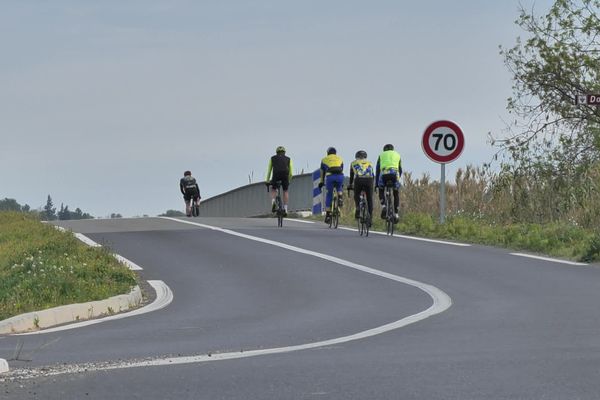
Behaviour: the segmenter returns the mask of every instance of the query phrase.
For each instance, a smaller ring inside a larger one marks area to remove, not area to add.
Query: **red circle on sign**
[[[463,150],[464,146],[464,136],[462,131],[458,125],[452,121],[443,120],[434,122],[427,127],[422,138],[422,147],[424,152],[432,161],[440,163],[447,163],[452,161],[459,157]],[[440,128],[446,128],[452,131],[455,137],[455,148],[448,154],[442,154],[434,149],[430,145],[430,139],[433,133]]]

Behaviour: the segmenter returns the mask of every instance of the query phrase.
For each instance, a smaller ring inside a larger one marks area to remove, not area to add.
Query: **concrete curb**
[[[0,322],[0,334],[9,334],[35,331],[57,325],[90,319],[104,315],[108,315],[124,311],[138,306],[142,301],[142,293],[139,286],[135,286],[129,294],[116,296],[103,300],[61,306],[41,311],[27,313],[12,317]],[[0,359],[0,372],[2,372],[2,363]]]
[[[4,373],[9,371],[9,367],[7,361],[3,359],[0,358],[0,374]]]

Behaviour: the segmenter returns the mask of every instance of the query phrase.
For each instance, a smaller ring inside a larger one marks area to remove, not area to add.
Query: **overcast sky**
[[[489,162],[494,151],[487,142],[488,131],[500,136],[504,127],[506,99],[511,93],[510,76],[497,49],[500,44],[510,48],[521,33],[514,22],[518,15],[518,0],[430,0],[414,1],[356,0],[124,1],[5,1],[0,2],[0,198],[8,197],[36,208],[44,205],[49,193],[58,207],[61,202],[102,217],[117,212],[125,216],[156,215],[168,209],[183,209],[178,183],[183,171],[189,168],[198,179],[204,199],[253,181],[263,180],[268,160],[277,145],[285,145],[298,170],[316,170],[328,146],[335,146],[348,165],[357,149],[365,149],[374,160],[384,143],[393,143],[401,154],[405,170],[439,179],[440,168],[424,155],[419,142],[426,125],[437,119],[453,119],[464,129],[466,145],[462,157],[447,166],[447,177],[452,180],[457,168]],[[537,12],[547,11],[551,0],[536,1]]]

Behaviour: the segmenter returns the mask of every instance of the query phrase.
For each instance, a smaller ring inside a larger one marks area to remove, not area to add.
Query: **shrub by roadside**
[[[431,238],[442,239],[495,246],[544,254],[552,256],[587,262],[600,261],[600,233],[565,223],[551,223],[545,224],[523,223],[499,224],[487,221],[485,219],[468,216],[452,215],[447,217],[445,224],[439,224],[437,217],[424,213],[407,212],[401,215],[401,219],[395,231],[400,234]],[[340,223],[348,226],[355,227],[356,223],[354,219],[354,205],[344,205]],[[385,223],[379,216],[379,208],[377,204],[374,214],[372,230],[385,231]],[[311,217],[322,222],[322,218]]]
[[[134,273],[118,261],[104,248],[92,248],[82,243],[71,234],[58,231],[52,226],[46,225],[29,215],[15,212],[0,212],[0,320],[26,312],[37,311],[61,305],[105,299],[112,296],[129,293],[131,289],[136,283],[136,277]]]

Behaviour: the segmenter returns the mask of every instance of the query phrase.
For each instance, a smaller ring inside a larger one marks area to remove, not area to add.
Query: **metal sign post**
[[[441,164],[440,195],[440,222],[442,225],[445,221],[445,164],[454,160],[459,157],[464,147],[464,136],[462,131],[458,125],[451,121],[441,120],[433,123],[428,126],[425,131],[422,138],[422,147],[426,155],[433,161]]]
[[[445,221],[445,163],[441,163],[441,170],[440,191],[440,224],[443,224]]]

